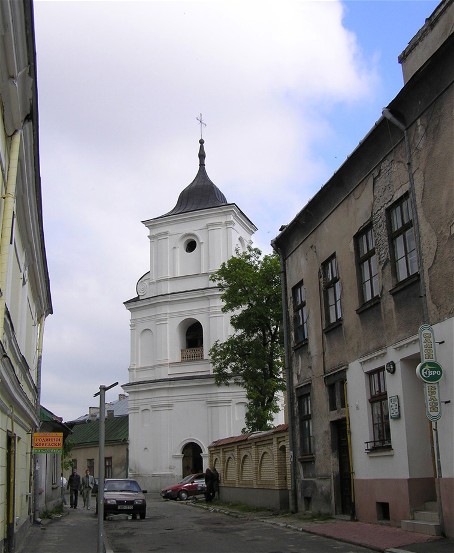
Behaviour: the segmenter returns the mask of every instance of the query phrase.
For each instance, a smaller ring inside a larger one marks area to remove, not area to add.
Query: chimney
[[[99,407],[89,407],[89,419],[92,420],[96,419],[99,415]]]

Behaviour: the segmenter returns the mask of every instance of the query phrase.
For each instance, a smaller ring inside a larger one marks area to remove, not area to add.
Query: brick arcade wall
[[[223,501],[243,503],[259,507],[282,510],[288,510],[289,504],[290,476],[289,446],[288,429],[287,425],[280,425],[272,430],[265,432],[254,433],[218,440],[209,446],[209,466],[216,469],[220,475],[220,497]]]

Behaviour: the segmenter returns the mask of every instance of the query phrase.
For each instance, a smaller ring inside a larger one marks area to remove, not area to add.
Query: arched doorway
[[[188,442],[184,447],[182,451],[183,456],[182,463],[182,474],[183,478],[188,475],[194,473],[203,472],[203,466],[202,451],[201,447],[197,444],[193,442]]]

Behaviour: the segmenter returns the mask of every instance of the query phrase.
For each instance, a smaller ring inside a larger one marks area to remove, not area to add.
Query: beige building
[[[343,165],[272,243],[281,256],[285,275],[289,388],[290,448],[292,452],[292,499],[298,510],[351,514],[363,521],[380,522],[433,533],[444,531],[454,537],[454,415],[453,410],[454,294],[454,242],[453,83],[454,71],[453,2],[443,0],[400,57],[404,73],[405,85],[385,110],[377,123]],[[420,349],[423,324],[433,347],[430,353],[443,368],[441,384],[426,386],[415,372],[428,350]],[[430,515],[421,515],[420,511],[436,511]],[[419,522],[423,516],[433,522]]]
[[[41,479],[38,473],[39,465],[32,455],[32,435],[40,426],[40,376],[44,320],[52,311],[50,290],[43,231],[38,139],[38,114],[33,12],[32,3],[19,0],[3,0],[0,4],[0,182],[1,189],[0,200],[0,551],[10,551],[20,539],[38,507],[38,488],[33,486],[34,478]],[[54,472],[55,485],[60,475]]]

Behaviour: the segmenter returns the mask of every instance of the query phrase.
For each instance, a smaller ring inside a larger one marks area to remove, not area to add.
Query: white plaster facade
[[[52,311],[51,295],[44,242],[39,164],[37,91],[33,12],[32,2],[5,0],[0,3],[0,167],[0,441],[0,552],[13,550],[13,546],[18,546],[41,503],[37,495],[38,487],[49,475],[33,463],[31,434],[40,426],[40,376],[44,320]],[[57,474],[52,484],[58,485]]]
[[[193,471],[205,470],[207,464],[209,444],[216,439],[239,434],[245,425],[246,395],[239,386],[219,387],[215,384],[208,352],[216,340],[224,341],[231,331],[228,315],[222,312],[221,293],[209,279],[210,275],[234,254],[237,247],[241,251],[247,247],[256,228],[235,204],[228,203],[206,174],[204,166],[205,156],[201,140],[199,171],[194,181],[180,194],[179,203],[183,200],[190,202],[166,215],[143,222],[149,231],[150,249],[150,269],[137,283],[137,297],[124,304],[131,313],[131,361],[129,369],[129,383],[123,386],[129,395],[129,471],[147,490],[158,490]],[[196,342],[191,342],[191,331],[195,328]],[[208,196],[214,191],[217,198],[213,203]],[[193,456],[187,451],[187,447],[195,449]]]

